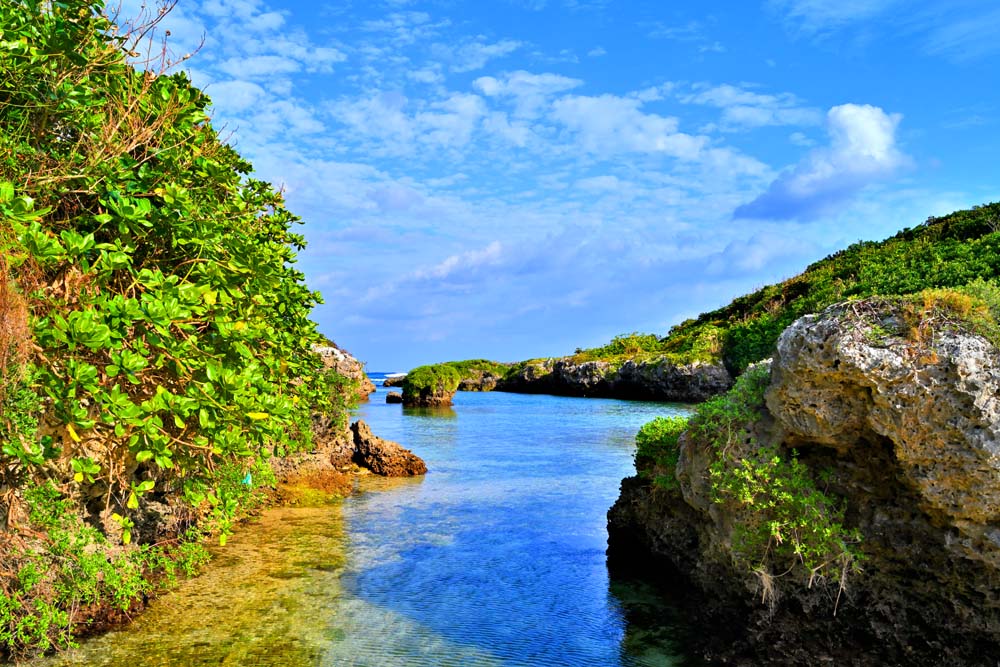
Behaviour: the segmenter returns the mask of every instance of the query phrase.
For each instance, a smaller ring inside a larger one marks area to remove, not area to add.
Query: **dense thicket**
[[[726,306],[677,325],[665,336],[632,333],[620,336],[603,347],[576,351],[580,360],[668,355],[679,362],[700,361],[723,361],[732,372],[739,373],[749,365],[770,355],[779,334],[798,317],[818,311],[841,300],[858,297],[911,294],[929,288],[960,287],[978,279],[988,281],[1000,278],[1000,204],[995,203],[931,219],[912,229],[906,229],[885,241],[857,243],[809,266],[802,274],[736,299]]]
[[[332,410],[341,398],[311,347],[323,341],[309,317],[319,295],[308,290],[293,261],[304,240],[290,230],[296,220],[271,185],[249,177],[253,167],[219,139],[205,112],[211,101],[182,74],[152,71],[162,62],[130,66],[141,46],[142,30],[123,31],[104,17],[102,0],[14,0],[0,3],[0,465],[0,651],[20,652],[66,639],[69,623],[84,620],[87,609],[111,602],[123,609],[146,590],[149,569],[172,571],[171,553],[134,545],[155,538],[143,529],[151,506],[180,503],[189,511],[179,523],[227,534],[230,521],[251,490],[268,473],[266,458],[309,445],[311,409]],[[135,571],[128,583],[116,584],[116,574]]]

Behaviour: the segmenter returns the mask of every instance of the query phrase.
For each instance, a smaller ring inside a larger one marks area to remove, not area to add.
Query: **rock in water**
[[[403,401],[403,395],[399,392],[392,391],[387,393],[386,398],[386,404],[401,404]]]
[[[860,570],[849,574],[842,591],[829,575],[811,579],[734,564],[734,545],[740,537],[736,516],[712,496],[712,464],[719,454],[706,440],[712,435],[689,430],[681,436],[675,489],[657,487],[649,474],[623,480],[621,496],[609,513],[609,556],[613,562],[633,564],[638,556],[650,556],[692,594],[690,613],[695,623],[714,630],[694,640],[712,660],[738,665],[995,666],[1000,656],[1000,353],[995,345],[956,318],[936,315],[913,327],[914,310],[898,300],[874,299],[839,305],[796,321],[780,337],[763,403],[730,441],[749,459],[757,447],[773,446],[786,461],[795,453],[816,486],[843,505],[843,525],[859,534]]]
[[[355,447],[354,460],[358,465],[368,468],[376,474],[384,476],[395,477],[421,475],[427,473],[427,467],[422,459],[397,443],[383,439],[373,434],[369,426],[361,419],[351,425]]]

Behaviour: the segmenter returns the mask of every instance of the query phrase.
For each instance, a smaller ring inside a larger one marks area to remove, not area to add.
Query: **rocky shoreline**
[[[664,357],[638,361],[630,359],[620,363],[597,361],[575,362],[572,357],[528,362],[499,381],[494,390],[519,393],[540,393],[571,396],[678,402],[700,402],[725,391],[732,386],[733,378],[723,365],[703,363],[677,364]]]
[[[609,560],[614,566],[655,562],[697,625],[714,628],[697,639],[697,647],[712,663],[737,665],[994,666],[1000,651],[1000,355],[995,345],[943,312],[923,313],[916,324],[904,308],[879,300],[832,307],[822,314],[799,319],[781,335],[764,398],[753,417],[736,428],[727,447],[744,448],[739,455],[751,461],[761,446],[775,447],[781,457],[796,459],[821,490],[841,503],[845,534],[858,535],[859,558],[839,574],[773,570],[767,558],[750,567],[737,563],[736,546],[742,538],[737,514],[726,510],[711,487],[718,453],[703,434],[689,430],[680,437],[676,469],[649,471],[623,481],[620,497],[608,514]],[[667,473],[676,477],[676,487],[655,484],[656,477]]]

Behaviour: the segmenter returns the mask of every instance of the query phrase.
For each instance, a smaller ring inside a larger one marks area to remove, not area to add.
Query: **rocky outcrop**
[[[383,387],[401,387],[406,379],[406,375],[399,375],[401,376],[389,377],[384,378],[383,383]]]
[[[376,388],[365,372],[364,364],[347,352],[335,346],[326,346],[324,347],[315,347],[314,351],[320,355],[326,368],[334,370],[338,373],[358,383],[358,389],[357,396],[359,400],[367,400],[369,395],[375,392]]]
[[[725,391],[732,385],[732,377],[722,364],[697,363],[678,365],[663,357],[641,361],[629,360],[619,364],[603,361],[575,362],[572,357],[529,362],[497,383],[496,390],[523,393],[544,393],[560,395],[688,402],[699,402]]]
[[[372,434],[369,426],[364,421],[360,420],[351,425],[354,445],[354,453],[353,460],[359,465],[369,469],[376,474],[393,477],[421,475],[427,472],[426,465],[422,459],[397,443],[380,438]]]
[[[711,494],[712,447],[689,431],[681,436],[676,489],[657,488],[646,475],[623,480],[621,495],[609,514],[609,559],[617,566],[650,556],[685,594],[693,622],[713,630],[700,638],[698,647],[715,663],[746,665],[803,665],[994,666],[1000,653],[1000,353],[989,340],[968,332],[955,318],[936,318],[937,328],[914,328],[894,302],[871,301],[840,305],[794,322],[780,337],[763,406],[755,417],[734,434],[739,447],[775,446],[783,458],[793,451],[818,486],[842,503],[845,528],[860,533],[861,569],[849,573],[842,589],[827,576],[809,580],[733,565],[734,520]]]
[[[386,398],[386,404],[399,404],[403,403],[403,395],[399,392],[392,391],[387,393]]]
[[[458,386],[458,391],[481,392],[487,392],[495,390],[503,377],[490,372],[477,372],[471,377],[466,377],[461,380]]]

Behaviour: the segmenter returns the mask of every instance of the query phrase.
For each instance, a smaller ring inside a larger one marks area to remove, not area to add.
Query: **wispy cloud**
[[[766,4],[774,11],[781,15],[791,28],[807,35],[825,34],[843,27],[877,17],[894,6],[904,3],[908,0],[840,0],[833,2],[826,0],[767,0]]]
[[[722,109],[720,124],[723,130],[733,130],[769,126],[798,125],[817,125],[822,123],[823,115],[819,109],[806,106],[792,93],[768,94],[760,93],[749,89],[744,86],[696,84],[691,92],[681,95],[680,98],[684,103],[706,105]]]

